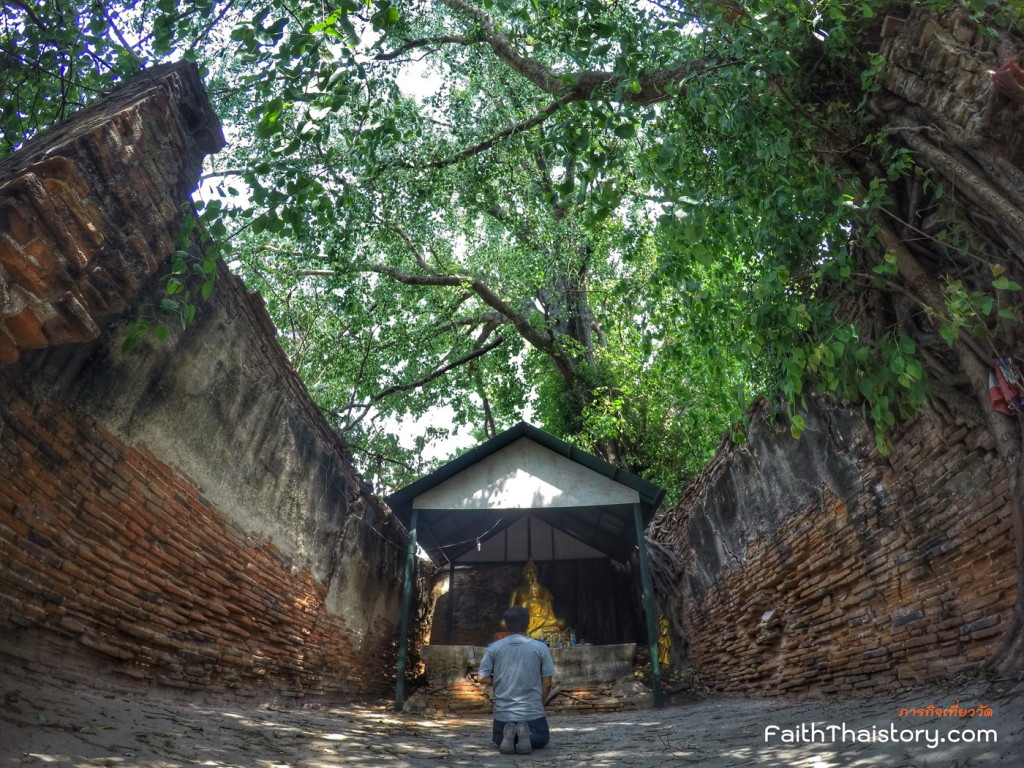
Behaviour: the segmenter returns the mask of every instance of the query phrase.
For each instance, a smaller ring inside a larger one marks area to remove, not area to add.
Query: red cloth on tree
[[[1010,358],[999,358],[994,371],[989,374],[989,387],[990,401],[994,410],[1009,415],[1024,411],[1024,377]]]

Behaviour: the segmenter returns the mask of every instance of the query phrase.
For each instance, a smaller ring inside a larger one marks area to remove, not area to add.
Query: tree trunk
[[[960,12],[939,17],[919,8],[906,20],[887,19],[881,52],[887,63],[886,88],[873,99],[874,112],[894,142],[911,150],[917,167],[912,176],[889,182],[889,201],[878,221],[878,238],[884,250],[895,254],[901,288],[919,305],[892,313],[923,350],[936,350],[925,361],[933,382],[968,381],[950,404],[956,410],[972,400],[976,408],[973,418],[988,427],[1006,472],[1008,487],[1007,506],[1013,522],[1017,572],[1016,610],[999,652],[988,663],[996,673],[1019,669],[1024,661],[1024,487],[1024,427],[1020,411],[1008,416],[993,409],[989,397],[989,382],[997,357],[1020,361],[1021,292],[1009,283],[1024,284],[1024,149],[1018,127],[1024,115],[1023,106],[992,89],[990,73],[997,63],[1021,56],[1022,42],[1008,34],[992,39]],[[995,299],[990,315],[977,313],[956,337],[951,349],[936,349],[934,332],[955,322],[955,301],[971,294]],[[932,395],[937,399],[949,398],[949,390],[935,387]],[[886,298],[891,304],[908,301],[897,293]],[[1006,277],[1009,288],[997,288],[998,277]],[[998,309],[1013,311],[1009,317],[996,317]]]

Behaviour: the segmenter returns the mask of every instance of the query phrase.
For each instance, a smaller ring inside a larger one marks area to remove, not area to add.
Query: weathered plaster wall
[[[221,268],[213,300],[203,305],[189,329],[121,355],[122,327],[160,295],[159,264],[170,254],[204,153],[216,149],[219,132],[193,68],[183,65],[150,73],[0,165],[0,277],[4,354],[0,386],[0,664],[29,664],[38,674],[170,686],[191,691],[230,692],[268,697],[314,695],[361,696],[387,693],[393,681],[405,532],[356,473],[344,443],[331,431],[283,356],[261,301]]]
[[[808,429],[800,441],[791,439],[787,424],[773,424],[766,409],[755,412],[747,445],[725,447],[679,504],[657,520],[653,538],[677,552],[683,567],[678,597],[670,606],[677,632],[687,636],[690,660],[700,681],[714,689],[761,694],[863,692],[940,678],[976,668],[992,654],[1010,624],[1016,586],[1005,475],[986,431],[922,417],[899,432],[891,457],[878,455],[871,432],[855,413],[814,405],[808,416]]]

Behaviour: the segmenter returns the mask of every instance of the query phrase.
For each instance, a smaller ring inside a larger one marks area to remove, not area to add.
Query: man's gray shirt
[[[541,678],[554,675],[554,666],[548,647],[542,642],[516,633],[490,644],[481,662],[478,673],[482,676],[492,678],[494,695],[493,718],[500,721],[513,722],[527,721],[544,717]]]

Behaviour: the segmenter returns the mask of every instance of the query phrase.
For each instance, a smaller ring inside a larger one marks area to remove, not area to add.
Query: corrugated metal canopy
[[[665,494],[665,490],[577,448],[523,422],[480,445],[385,499],[406,526],[410,525],[412,509],[418,510],[417,540],[436,563],[525,561],[527,554],[537,559],[567,559],[600,555],[624,562],[637,544],[633,507],[639,503],[644,526],[651,520]]]

